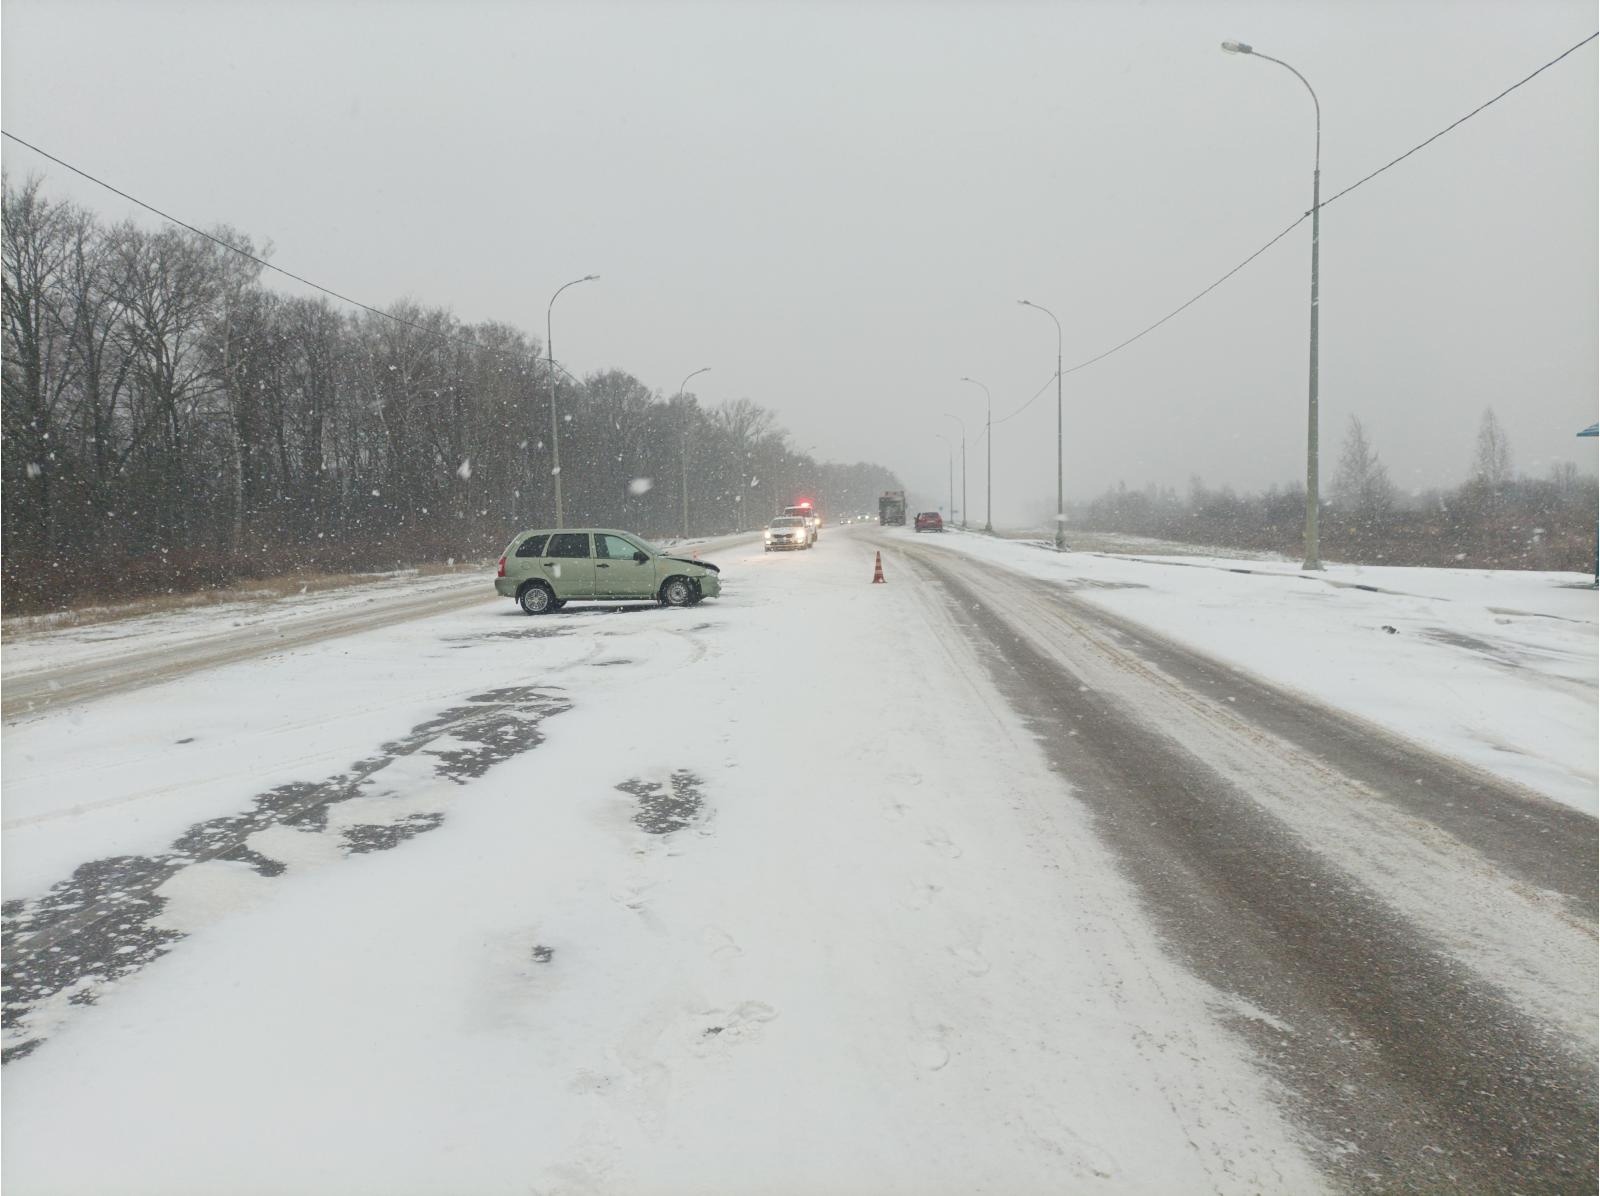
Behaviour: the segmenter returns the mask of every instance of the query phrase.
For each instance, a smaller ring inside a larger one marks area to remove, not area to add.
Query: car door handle
[[[605,563],[597,563],[595,568],[610,568],[609,564]]]
[[[556,568],[556,562],[544,562],[542,567],[546,569],[551,569]]]

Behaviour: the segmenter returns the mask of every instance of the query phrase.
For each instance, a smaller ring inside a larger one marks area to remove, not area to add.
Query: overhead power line
[[[1600,36],[1600,30],[1579,42],[1486,102],[1384,165],[1324,201],[1321,206],[1325,207],[1360,187],[1472,118]]]
[[[0,135],[25,147],[70,171],[169,222],[193,233],[258,265],[345,303],[402,326],[416,330],[434,338],[520,361],[540,361],[536,355],[524,355],[432,329],[346,295],[275,265],[269,261],[145,202],[29,142],[1,129]]]
[[[1320,203],[1323,209],[1369,182],[1482,112],[1600,36],[1599,31],[1583,39],[1476,108],[1375,170]],[[1063,375],[1074,373],[1107,358],[1148,335],[1197,302],[1250,264],[1311,216],[1309,209],[1264,245],[1208,286],[1170,312],[1134,335],[1105,351],[1063,370]],[[1056,379],[1053,373],[1042,388],[1030,399],[1008,415],[991,422],[999,424],[1019,416],[1035,402]]]
[[[324,286],[270,262],[147,203],[2,128],[1,135],[147,211],[274,272],[359,309],[434,338],[514,360],[538,362],[537,355],[519,354],[434,330]],[[1374,179],[1517,90],[1600,35],[1598,31],[1586,37],[1495,96],[1405,152],[1322,202],[1323,209]],[[1308,210],[1255,252],[1192,297],[1129,338],[1096,355],[1061,371],[1063,376],[1087,368],[1144,338],[1202,299],[1278,243],[1312,214]],[[1000,424],[1017,417],[1030,407],[1056,379],[1053,373],[1040,390],[1017,410],[991,423]]]

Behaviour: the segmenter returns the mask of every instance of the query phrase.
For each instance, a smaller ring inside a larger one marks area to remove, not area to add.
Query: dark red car
[[[915,532],[933,531],[942,532],[944,529],[942,517],[938,512],[919,512],[915,517],[914,528]]]

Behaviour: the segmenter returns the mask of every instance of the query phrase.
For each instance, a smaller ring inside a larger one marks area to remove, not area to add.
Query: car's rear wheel
[[[532,615],[544,614],[558,609],[566,603],[556,600],[553,592],[546,583],[539,581],[528,582],[518,593],[517,602],[525,614]]]
[[[681,577],[670,578],[662,585],[659,596],[662,603],[669,606],[685,606],[693,604],[698,599],[698,590],[689,579]]]

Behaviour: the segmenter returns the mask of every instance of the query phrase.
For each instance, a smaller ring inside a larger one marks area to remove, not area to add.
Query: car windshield
[[[770,527],[784,527],[803,526],[805,519],[794,517],[780,517],[772,521]]]

